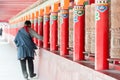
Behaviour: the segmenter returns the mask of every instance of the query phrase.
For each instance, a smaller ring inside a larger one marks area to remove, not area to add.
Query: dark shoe
[[[31,79],[32,78],[36,76],[35,72],[34,74],[30,75]]]

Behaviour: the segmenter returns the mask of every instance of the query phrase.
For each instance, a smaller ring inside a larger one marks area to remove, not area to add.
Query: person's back
[[[39,39],[40,40],[42,40],[42,36],[38,35],[31,27],[30,29],[31,25],[31,22],[30,21],[26,21],[24,27],[19,30],[16,36],[14,41],[17,47],[18,53],[18,58],[20,61],[23,74],[26,79],[28,79],[28,75],[26,67],[26,61],[28,61],[28,65],[30,76],[31,78],[36,76],[36,74],[34,72],[34,65],[33,61],[34,57],[35,49],[37,49],[36,45],[35,44],[32,39],[32,37],[35,37]]]

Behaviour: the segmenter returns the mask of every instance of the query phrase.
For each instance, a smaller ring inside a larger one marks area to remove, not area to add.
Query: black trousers
[[[20,60],[22,71],[24,78],[28,78],[27,68],[26,65],[27,60],[28,62],[28,67],[30,76],[32,76],[34,73],[34,67],[33,58],[32,57],[28,57],[22,60]]]

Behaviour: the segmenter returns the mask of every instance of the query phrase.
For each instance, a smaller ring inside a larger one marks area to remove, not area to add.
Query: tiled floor
[[[4,41],[4,39],[0,37],[0,80],[24,80],[21,70],[20,64],[18,60],[17,59],[17,55],[16,54],[17,52],[15,47],[11,45],[10,46],[8,42]]]

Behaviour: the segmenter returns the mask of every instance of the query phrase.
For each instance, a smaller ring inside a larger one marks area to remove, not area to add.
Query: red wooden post
[[[31,16],[31,26],[34,30],[34,13],[32,13]]]
[[[85,13],[84,8],[84,6],[82,5],[78,5],[80,6],[77,5],[75,6],[74,7],[74,19],[73,34],[73,59],[76,61],[85,59],[84,58],[84,53],[83,55],[84,49],[84,47],[85,35],[84,36],[85,30],[84,31],[85,27],[85,16],[84,11]]]
[[[50,18],[50,25],[51,23],[50,28],[50,49],[51,51],[55,51],[58,50],[57,43],[58,39],[57,35],[58,37],[58,22],[57,21],[58,17],[58,13],[56,12],[52,12]]]
[[[40,11],[38,21],[38,34],[42,36],[43,36],[43,17],[44,9],[40,9]],[[38,45],[39,47],[43,47],[43,42],[39,40],[38,41]]]
[[[57,47],[58,43],[58,19],[57,21],[58,17],[58,10],[59,4],[57,1],[56,4],[55,2],[53,6],[52,4],[52,10],[51,8],[52,11],[50,17],[50,49],[51,51],[55,51],[58,50],[58,45]]]
[[[44,21],[43,34],[44,38],[43,39],[43,47],[45,48],[49,48],[50,47],[49,36],[50,30],[49,32],[50,22],[49,24],[50,20],[49,17],[50,17],[49,13],[50,15],[50,6],[47,6],[45,10]]]
[[[67,10],[61,10],[61,14],[60,18],[61,22],[60,21],[61,26],[60,31],[60,55],[65,56],[63,55],[68,55],[69,53],[67,48],[69,47],[69,11]]]
[[[69,55],[69,49],[68,51],[69,43],[69,9],[68,11],[69,2],[71,1],[67,0],[61,0],[61,7],[62,9],[60,11],[60,55],[65,56],[65,55]]]
[[[34,23],[34,29],[38,34],[38,16],[39,12],[37,11],[35,12]],[[36,37],[35,39],[34,39],[36,44],[38,45],[38,41]]]
[[[95,48],[95,69],[97,70],[101,70],[108,69],[109,65],[108,64],[107,57],[108,59],[109,49],[109,11],[108,4],[108,0],[96,0],[96,5],[97,3],[96,10],[96,28],[95,26],[96,30],[96,35],[95,39],[96,41],[95,45],[96,43]]]
[[[31,28],[34,29],[34,16],[35,16],[33,12],[31,15],[31,20],[30,18],[31,24]],[[33,40],[34,42],[34,37]]]
[[[43,47],[45,48],[49,48],[49,15],[44,15],[44,21],[43,34],[44,38],[43,39]]]

